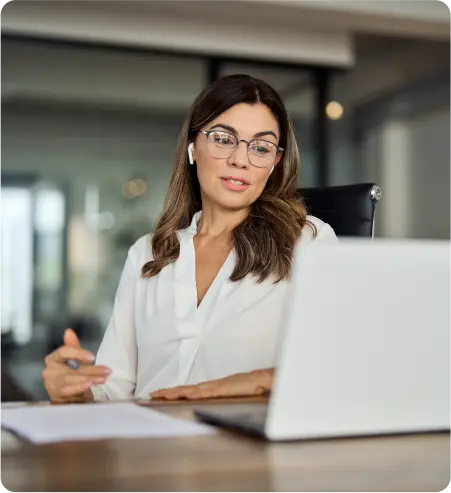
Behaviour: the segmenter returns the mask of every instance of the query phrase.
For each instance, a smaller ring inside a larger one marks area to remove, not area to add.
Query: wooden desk
[[[296,442],[271,444],[259,439],[236,433],[221,431],[218,435],[186,438],[113,440],[36,445],[25,443],[2,430],[2,483],[8,490],[16,491],[271,491],[441,491],[450,481],[450,441],[448,433]],[[174,416],[193,419],[192,409],[200,404],[153,404],[159,410]]]

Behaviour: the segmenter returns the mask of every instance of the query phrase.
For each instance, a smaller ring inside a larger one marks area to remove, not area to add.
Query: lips
[[[225,176],[227,177],[223,177],[220,179],[225,180],[234,183],[242,185],[250,185],[250,184],[246,179],[238,177],[232,176]]]
[[[246,180],[242,178],[234,177],[229,176],[231,177],[225,177],[221,178],[221,181],[225,188],[226,188],[231,191],[236,192],[242,192],[248,189],[250,185],[250,183]]]

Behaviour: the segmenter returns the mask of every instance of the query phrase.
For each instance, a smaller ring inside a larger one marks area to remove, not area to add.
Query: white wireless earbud
[[[190,143],[187,150],[188,152],[189,163],[192,165],[194,164],[193,149],[193,143]]]
[[[271,175],[274,170],[274,166],[272,166],[271,170],[269,175]]]

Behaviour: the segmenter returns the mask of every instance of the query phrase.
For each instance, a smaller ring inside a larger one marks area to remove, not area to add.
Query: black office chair
[[[298,189],[299,194],[307,209],[308,213],[315,216],[329,224],[334,230],[337,236],[342,236],[365,237],[372,238],[374,233],[374,220],[376,203],[381,199],[381,189],[375,184],[370,183],[352,185]]]

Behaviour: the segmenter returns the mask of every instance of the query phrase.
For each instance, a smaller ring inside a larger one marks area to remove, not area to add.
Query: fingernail
[[[95,361],[96,358],[95,355],[94,355],[90,353],[87,355],[87,359],[91,361]]]
[[[94,381],[94,383],[98,384],[103,383],[105,382],[105,378],[102,378],[98,377],[100,378],[95,378]]]

